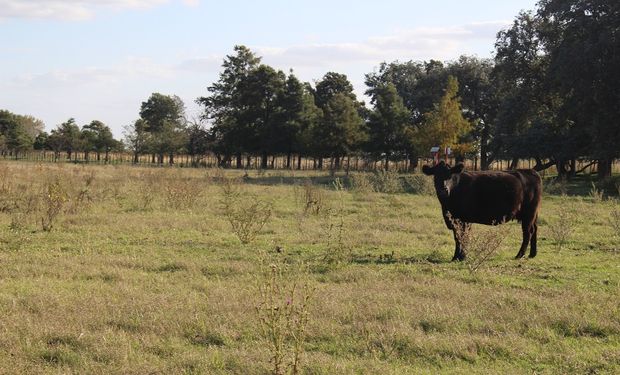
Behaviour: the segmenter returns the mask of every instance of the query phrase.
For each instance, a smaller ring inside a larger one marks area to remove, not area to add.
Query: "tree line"
[[[376,70],[365,75],[367,104],[357,98],[347,76],[331,71],[313,83],[299,81],[292,70],[286,73],[263,63],[260,56],[244,46],[234,46],[234,52],[224,59],[218,81],[207,87],[205,95],[195,100],[204,109],[200,118],[187,120],[184,103],[177,96],[154,93],[140,107],[138,120],[126,127],[122,143],[113,139],[108,127],[96,120],[79,128],[71,118],[46,135],[33,118],[0,112],[0,152],[17,152],[30,148],[91,152],[98,158],[111,150],[122,149],[133,153],[136,163],[141,155],[149,155],[153,163],[174,163],[174,157],[180,153],[188,154],[197,165],[202,155],[215,154],[220,166],[241,168],[250,165],[250,158],[259,158],[261,168],[269,168],[276,156],[285,156],[287,168],[299,168],[303,157],[312,158],[316,167],[322,169],[326,159],[332,168],[339,169],[344,159],[353,155],[380,162],[388,169],[391,161],[408,161],[408,169],[416,169],[418,157],[428,156],[430,147],[450,148],[457,159],[475,159],[481,169],[487,169],[496,160],[511,160],[514,167],[520,159],[535,159],[537,170],[555,166],[561,176],[578,174],[577,160],[592,160],[601,177],[610,176],[613,160],[620,157],[620,127],[617,119],[620,114],[620,3],[610,0],[541,0],[535,10],[521,12],[510,26],[497,34],[494,59],[465,56],[450,62],[432,61],[382,62]]]

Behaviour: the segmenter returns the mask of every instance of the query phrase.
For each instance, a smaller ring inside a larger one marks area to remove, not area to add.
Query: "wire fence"
[[[214,168],[220,167],[250,169],[261,169],[261,158],[253,155],[243,155],[238,162],[236,158],[224,161],[215,154],[198,155],[176,154],[172,159],[168,156],[164,158],[162,163],[156,155],[141,154],[137,156],[126,152],[94,153],[74,152],[70,154],[66,152],[42,151],[33,150],[26,152],[0,154],[0,157],[6,160],[17,160],[21,161],[58,163],[67,162],[79,164],[108,164],[112,165],[127,164],[156,167],[168,166]],[[286,156],[273,156],[268,158],[268,169],[283,170],[321,170],[368,171],[383,170],[386,166],[384,160],[375,160],[362,156],[352,156],[343,158],[336,169],[336,160],[332,158],[324,158],[322,162],[317,158],[294,156],[290,158]],[[586,159],[576,161],[576,170],[588,174],[597,173],[597,166],[595,162]],[[407,160],[391,161],[387,164],[389,170],[404,172],[412,169],[412,161]],[[496,160],[489,166],[489,170],[506,170],[510,168],[512,162],[507,160]],[[516,168],[533,168],[536,163],[534,159],[519,159]],[[480,164],[477,159],[463,161],[467,170],[480,170]],[[415,165],[419,166],[433,162],[431,158],[418,158]],[[620,160],[615,160],[612,166],[612,173],[620,173]],[[556,168],[552,167],[542,172],[546,174],[557,174]],[[447,161],[454,164],[453,158]]]

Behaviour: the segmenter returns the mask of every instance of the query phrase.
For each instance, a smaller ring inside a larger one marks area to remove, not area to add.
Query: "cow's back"
[[[457,218],[466,222],[486,224],[498,224],[515,218],[520,219],[520,214],[524,201],[528,199],[526,190],[530,179],[519,171],[506,172],[488,171],[481,172],[462,172],[459,181],[450,195],[450,202],[448,210]]]

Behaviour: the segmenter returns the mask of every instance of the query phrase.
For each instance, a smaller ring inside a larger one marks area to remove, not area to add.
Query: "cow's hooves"
[[[529,254],[529,258],[535,258],[537,254]]]
[[[516,260],[520,259],[525,255],[523,254],[517,254],[515,258]]]

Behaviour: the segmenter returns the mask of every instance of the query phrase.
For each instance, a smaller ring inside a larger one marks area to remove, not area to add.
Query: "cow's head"
[[[423,173],[430,176],[434,176],[434,181],[435,187],[439,196],[444,195],[449,195],[450,191],[457,185],[458,185],[460,174],[464,169],[464,165],[460,163],[453,167],[443,161],[441,161],[434,166],[424,165],[422,168]]]

